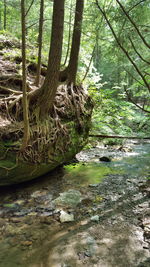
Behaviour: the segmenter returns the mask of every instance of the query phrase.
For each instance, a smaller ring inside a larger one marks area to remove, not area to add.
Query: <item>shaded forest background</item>
[[[83,83],[93,98],[95,103],[95,108],[93,116],[93,133],[130,135],[145,136],[149,135],[150,121],[150,55],[150,4],[148,0],[121,1],[115,0],[95,1],[85,1],[84,14],[82,28],[82,36],[78,66],[77,83]],[[53,2],[48,0],[43,1],[33,0],[26,0],[27,13],[26,20],[27,59],[37,64],[38,61],[39,33],[40,5],[42,1],[44,5],[44,11],[42,20],[43,24],[42,61],[43,68],[47,66],[50,38],[50,32],[52,20]],[[21,39],[20,14],[20,1],[16,0],[0,0],[0,23],[1,39],[7,39],[16,40]],[[61,68],[63,70],[68,66],[74,22],[76,1],[74,0],[65,0],[64,32]],[[20,57],[20,49],[14,48],[13,53]],[[12,57],[12,50],[7,49],[5,56]]]

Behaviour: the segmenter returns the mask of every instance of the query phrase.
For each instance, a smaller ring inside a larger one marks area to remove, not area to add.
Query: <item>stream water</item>
[[[72,267],[76,266],[121,267],[150,267],[150,209],[149,205],[150,187],[150,143],[138,144],[131,142],[122,148],[104,147],[98,147],[83,151],[77,155],[78,162],[66,165],[57,169],[51,173],[34,181],[9,188],[0,188],[0,267]],[[107,157],[111,162],[104,162],[99,160],[103,157]]]

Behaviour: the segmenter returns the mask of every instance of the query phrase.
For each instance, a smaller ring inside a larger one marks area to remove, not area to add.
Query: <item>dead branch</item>
[[[91,134],[90,133],[89,137],[104,138],[109,138],[124,139],[132,139],[130,140],[134,139],[138,139],[136,140],[140,139],[143,140],[141,139],[146,140],[150,140],[150,137],[139,137],[135,136],[137,137],[133,136],[134,137],[130,136],[124,136],[110,135],[111,136],[105,135]]]

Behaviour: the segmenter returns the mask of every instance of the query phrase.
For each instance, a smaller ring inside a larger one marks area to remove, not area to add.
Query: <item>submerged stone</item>
[[[98,216],[100,215],[94,215],[96,216],[92,216],[90,220],[94,222],[99,222],[100,217]]]
[[[80,192],[76,190],[71,189],[66,192],[60,193],[60,196],[52,202],[54,202],[54,204],[62,206],[76,207],[81,201],[82,200],[82,196]]]
[[[74,221],[74,215],[72,214],[70,214],[62,210],[61,209],[60,216],[60,221],[61,223],[66,222],[70,222]]]
[[[101,161],[106,162],[111,162],[111,159],[105,156],[102,157],[98,159]]]

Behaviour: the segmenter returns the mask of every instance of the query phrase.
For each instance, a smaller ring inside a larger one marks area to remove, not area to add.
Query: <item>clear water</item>
[[[72,164],[64,166],[64,178],[67,183],[67,181],[77,186],[86,186],[90,184],[100,183],[107,175],[112,174],[125,174],[134,177],[149,178],[150,176],[150,144],[144,144],[139,145],[133,145],[132,152],[126,152],[128,153],[120,152],[116,151],[108,152],[99,148],[93,149],[83,152],[81,159],[86,157],[88,153],[87,162],[80,162],[76,164]],[[109,158],[113,158],[111,162],[100,162],[98,158],[106,154]],[[96,153],[97,157],[94,157]]]

